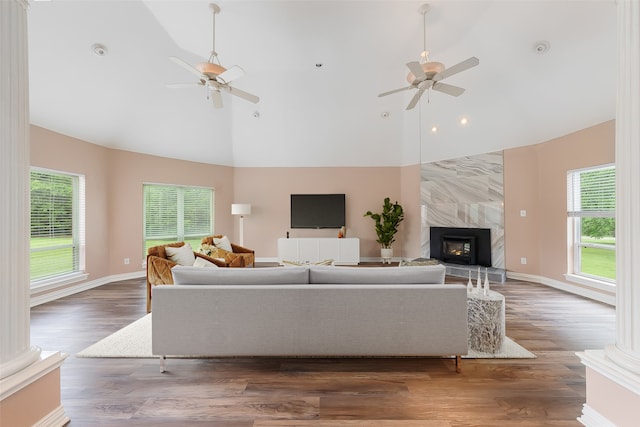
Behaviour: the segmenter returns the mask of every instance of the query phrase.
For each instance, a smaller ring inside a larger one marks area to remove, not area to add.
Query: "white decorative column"
[[[599,351],[589,350],[578,354],[586,367],[587,383],[587,399],[580,421],[587,426],[637,426],[640,403],[640,263],[638,259],[640,252],[640,11],[640,0],[617,0],[618,68],[616,124],[616,254],[617,258],[616,279],[616,342]]]
[[[0,293],[0,379],[7,377],[34,362],[39,356],[39,349],[30,346],[29,295],[29,153],[29,127],[27,37],[27,2],[22,0],[2,0],[0,8],[0,89],[1,101],[0,134],[2,139],[0,143],[0,180],[1,184],[0,205]]]
[[[640,2],[636,0],[619,0],[618,5],[618,50],[619,60],[616,123],[616,248],[617,258],[616,281],[617,285],[616,304],[617,335],[615,344],[606,349],[607,356],[626,369],[640,375],[640,264],[639,260],[640,250],[640,13]]]
[[[69,421],[60,403],[60,367],[66,355],[56,352],[43,352],[30,344],[29,216],[30,209],[29,184],[30,154],[28,88],[29,84],[27,39],[27,16],[28,2],[24,0],[0,0],[0,272],[0,425],[14,426],[31,425],[62,426]]]

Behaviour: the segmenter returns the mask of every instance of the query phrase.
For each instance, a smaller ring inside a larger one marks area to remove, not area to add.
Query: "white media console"
[[[283,260],[299,263],[313,263],[329,259],[332,259],[336,265],[357,265],[360,260],[360,246],[358,238],[280,238],[278,241],[278,262],[283,265]]]

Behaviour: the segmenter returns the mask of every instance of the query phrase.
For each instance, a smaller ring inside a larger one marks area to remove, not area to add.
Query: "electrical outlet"
[[[520,261],[522,265],[526,265],[527,263],[527,258],[525,257],[521,257],[521,260]]]
[[[128,258],[124,258],[124,263],[125,265],[129,265],[130,263],[130,259]]]
[[[520,216],[522,217],[526,217],[527,215],[527,214],[526,210],[520,210]]]

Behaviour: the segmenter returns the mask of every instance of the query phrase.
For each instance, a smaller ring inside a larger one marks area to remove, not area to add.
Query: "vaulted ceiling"
[[[224,93],[224,109],[214,109],[203,88],[168,89],[167,83],[191,82],[196,78],[167,59],[174,55],[190,63],[205,61],[211,49],[212,25],[208,1],[136,1],[56,0],[32,3],[29,13],[30,108],[33,124],[100,145],[166,157],[235,166],[396,166],[476,154],[546,141],[615,117],[616,12],[614,0],[591,1],[431,1],[426,20],[426,40],[431,60],[450,66],[475,55],[481,64],[446,80],[467,90],[458,98],[431,90],[412,111],[404,111],[415,91],[407,91],[381,98],[377,94],[406,85],[407,62],[418,60],[423,48],[423,16],[418,12],[424,1],[218,1],[221,12],[216,18],[216,49],[223,66],[241,65],[246,74],[231,85],[261,97],[256,105]],[[101,43],[108,49],[106,56],[96,56],[90,46]],[[544,54],[535,53],[535,44],[547,40],[551,48]],[[465,127],[459,124],[463,116],[469,121]]]

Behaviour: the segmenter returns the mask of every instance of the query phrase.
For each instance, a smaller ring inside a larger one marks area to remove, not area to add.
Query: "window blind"
[[[43,280],[84,270],[84,256],[81,250],[84,246],[84,213],[82,209],[84,205],[84,177],[49,171],[33,169],[30,175],[30,206],[31,210],[30,241],[30,277],[32,283]]]
[[[202,187],[191,187],[157,184],[143,184],[144,198],[144,253],[150,247],[169,242],[191,240],[197,243],[202,237],[213,234],[213,189]]]
[[[567,211],[569,217],[615,217],[615,166],[608,166],[607,167],[579,170],[569,172],[567,181],[568,189]]]

